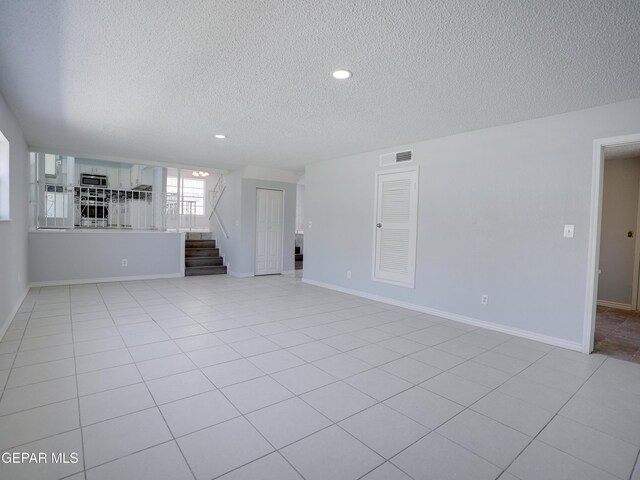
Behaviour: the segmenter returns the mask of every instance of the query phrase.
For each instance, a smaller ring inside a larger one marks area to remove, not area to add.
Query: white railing
[[[196,225],[197,202],[194,200],[185,200],[184,197],[180,203],[177,193],[169,193],[164,195],[165,200],[164,203],[162,222],[164,229],[175,229],[176,231],[187,230],[191,231]]]
[[[36,183],[31,185],[31,195],[30,200],[33,208],[35,228],[40,229],[124,229],[147,230],[166,230],[168,225],[175,224],[180,229],[192,229],[195,225],[196,201],[183,200],[181,208],[175,195],[148,191],[121,189],[100,188],[84,186],[70,186]]]
[[[225,238],[229,238],[229,235],[216,209],[217,206],[226,188],[226,184],[225,180],[224,175],[220,175],[220,176],[214,188],[210,193],[209,201],[212,207],[212,211],[209,217],[210,221],[213,215],[216,219]]]
[[[30,198],[34,211],[36,227],[49,228],[73,228],[73,189],[63,185],[43,184],[32,184],[31,187],[32,192]]]

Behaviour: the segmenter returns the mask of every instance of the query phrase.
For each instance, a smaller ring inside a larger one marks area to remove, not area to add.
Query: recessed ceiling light
[[[345,70],[337,70],[332,73],[332,76],[336,79],[342,80],[350,78],[352,75],[351,71]]]
[[[192,174],[192,176],[199,177],[205,177],[209,176],[209,172],[201,171],[193,171]]]
[[[215,137],[217,139],[225,139],[226,137],[226,135],[222,134],[216,134]]]

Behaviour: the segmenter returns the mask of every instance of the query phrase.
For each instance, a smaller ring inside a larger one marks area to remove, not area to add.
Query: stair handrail
[[[220,175],[219,179],[211,192],[210,203],[212,207],[211,214],[208,216],[210,221],[213,215],[216,219],[224,236],[228,239],[229,235],[216,209],[217,206],[226,188],[226,182],[224,178],[224,175]]]
[[[213,189],[211,193],[210,202],[212,209],[216,208],[224,191],[226,187],[226,182],[224,178],[224,175],[220,175],[216,184]]]
[[[225,236],[228,240],[229,236],[225,227],[221,219],[216,211],[215,210],[211,213],[213,213],[217,221],[224,236]]]

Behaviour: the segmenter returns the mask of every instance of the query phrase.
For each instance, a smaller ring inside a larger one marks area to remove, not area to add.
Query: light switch
[[[308,221],[308,228],[312,228],[312,221]]]
[[[574,225],[571,225],[568,224],[564,225],[564,237],[567,238],[573,238],[574,236]]]

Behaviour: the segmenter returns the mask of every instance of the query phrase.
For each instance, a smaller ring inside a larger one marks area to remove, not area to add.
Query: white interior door
[[[255,275],[262,275],[282,273],[283,247],[283,218],[284,214],[283,207],[283,191],[257,188],[257,195],[256,220],[256,254]]]
[[[640,312],[640,288],[639,284],[640,282],[640,185],[639,183],[636,215],[636,228],[632,235],[635,235],[635,242],[633,266],[632,295],[632,309]]]
[[[374,243],[374,258],[373,279],[402,286],[414,288],[416,252],[417,226],[418,174],[418,168],[376,172],[376,206]]]

